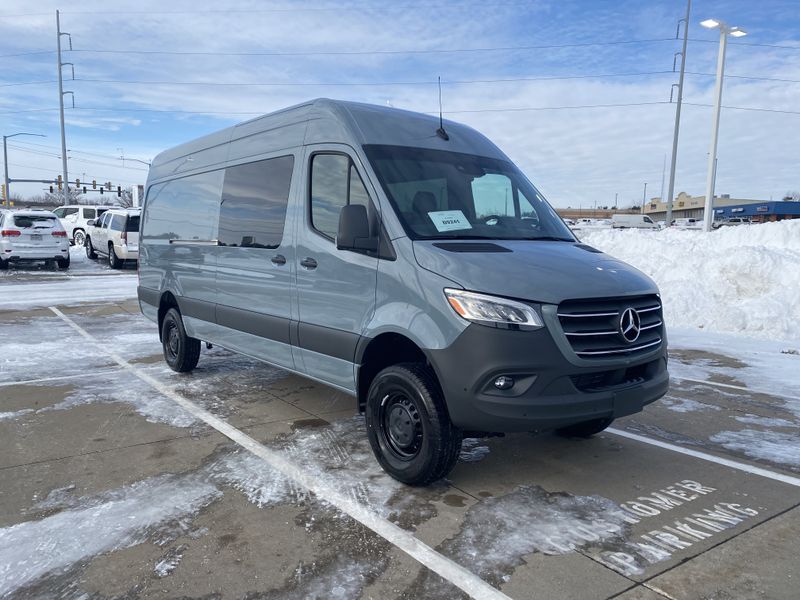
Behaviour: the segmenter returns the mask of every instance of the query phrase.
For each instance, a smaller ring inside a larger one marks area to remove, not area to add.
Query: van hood
[[[568,299],[632,296],[658,293],[658,288],[649,277],[629,265],[591,247],[577,242],[512,240],[461,240],[421,240],[413,243],[416,260],[421,267],[450,279],[467,290],[544,303],[557,304]]]

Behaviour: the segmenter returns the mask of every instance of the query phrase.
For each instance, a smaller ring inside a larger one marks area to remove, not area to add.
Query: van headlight
[[[498,327],[511,327],[515,326],[521,329],[541,329],[544,325],[540,316],[532,306],[514,300],[478,293],[446,288],[444,292],[449,304],[458,315],[467,320],[478,323]]]

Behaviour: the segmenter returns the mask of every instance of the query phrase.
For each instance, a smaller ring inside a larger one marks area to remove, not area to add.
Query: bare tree
[[[795,190],[793,191],[788,191],[783,198],[783,201],[800,201],[800,191]]]

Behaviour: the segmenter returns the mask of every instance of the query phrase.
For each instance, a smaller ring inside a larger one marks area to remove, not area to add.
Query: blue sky
[[[253,116],[319,96],[363,101],[422,111],[437,110],[436,76],[442,76],[445,114],[485,132],[509,155],[556,206],[587,206],[640,203],[644,181],[648,183],[648,197],[660,195],[664,156],[670,152],[675,105],[666,104],[677,75],[672,73],[676,26],[685,11],[685,0],[490,0],[247,2],[150,2],[73,0],[68,4],[48,1],[4,0],[0,16],[0,133],[30,132],[46,134],[47,138],[13,138],[9,152],[11,178],[50,178],[60,172],[58,116],[55,80],[55,8],[62,9],[62,29],[72,33],[74,52],[66,52],[64,60],[75,63],[75,80],[64,85],[75,92],[76,109],[67,109],[67,136],[70,176],[124,184],[144,183],[147,168],[136,162],[121,163],[119,155],[147,161],[163,149]],[[796,0],[694,0],[691,17],[684,113],[675,190],[703,194],[711,119],[711,103],[718,35],[700,27],[698,22],[711,16],[745,28],[750,35],[729,45],[727,74],[723,105],[789,112],[724,109],[721,124],[717,192],[739,197],[776,198],[800,187],[800,151],[797,146],[800,111],[800,6]],[[14,189],[25,194],[40,193],[41,185],[17,184]]]

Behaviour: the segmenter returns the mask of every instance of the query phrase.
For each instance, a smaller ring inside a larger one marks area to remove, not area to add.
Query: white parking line
[[[717,464],[791,485],[800,488],[800,478],[775,472],[762,468],[690,449],[630,432],[614,428],[607,428],[606,432],[640,442]]]
[[[80,378],[84,378],[87,376],[86,372],[82,372],[69,375],[58,376],[26,380],[0,382],[0,387],[7,387],[21,385],[28,385],[40,383],[66,380]],[[100,375],[110,374],[119,372],[119,368],[115,368],[110,370],[98,371],[93,371],[91,374],[92,377]]]
[[[718,387],[751,393],[766,395],[775,397],[796,400],[800,400],[800,396],[796,396],[765,391],[747,387],[696,379],[671,375],[670,378],[680,381],[684,381],[716,387]]]
[[[426,545],[410,533],[382,517],[333,488],[319,481],[277,452],[273,451],[239,430],[188,400],[102,345],[89,333],[55,307],[49,307],[51,311],[64,321],[78,333],[129,372],[181,406],[190,413],[263,460],[271,467],[316,495],[320,499],[330,504],[370,529],[400,549],[423,565],[463,591],[472,598],[483,600],[509,599],[510,598],[470,571]]]

